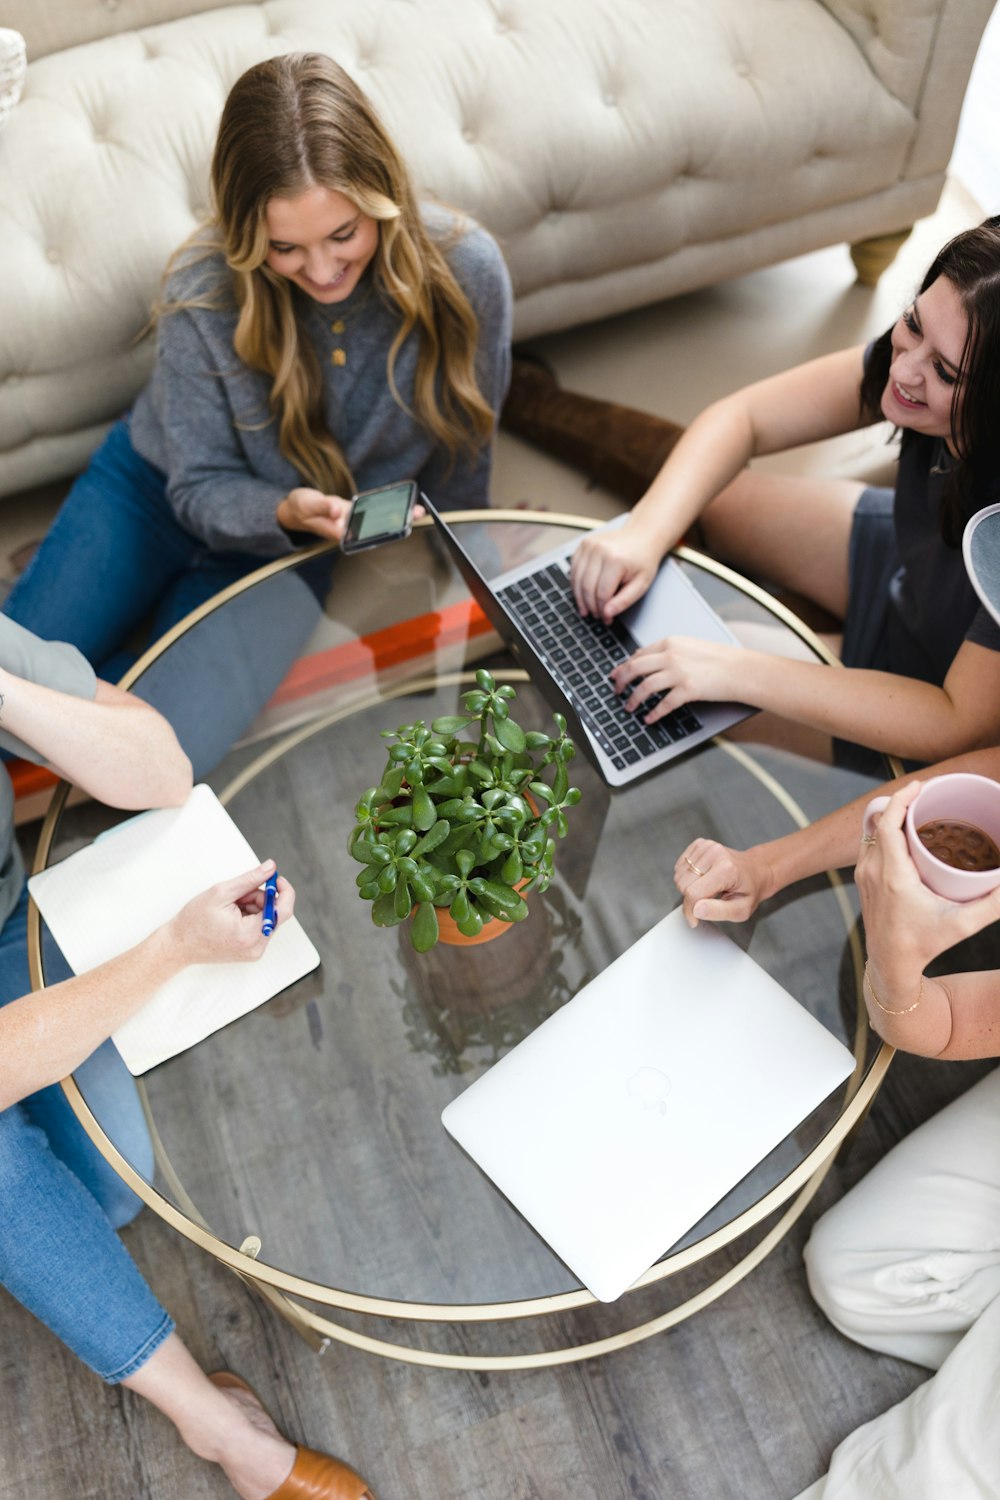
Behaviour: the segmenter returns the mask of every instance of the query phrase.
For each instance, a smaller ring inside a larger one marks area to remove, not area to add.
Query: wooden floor
[[[925,1375],[918,1368],[863,1351],[833,1331],[810,1301],[801,1266],[802,1225],[760,1267],[724,1298],[673,1331],[601,1360],[548,1372],[489,1375],[415,1369],[336,1346],[319,1358],[242,1284],[145,1212],[124,1237],[196,1354],[207,1368],[230,1367],[252,1380],[290,1436],[344,1455],[368,1475],[380,1500],[740,1500],[789,1500],[823,1471],[833,1446],[848,1432],[907,1394]],[[17,1305],[0,1293],[0,1500],[207,1500],[232,1494],[223,1478],[184,1451],[165,1421],[124,1391],[103,1387]],[[848,1162],[835,1168],[807,1219],[834,1200],[903,1134],[982,1075],[985,1065],[943,1065],[899,1057]]]

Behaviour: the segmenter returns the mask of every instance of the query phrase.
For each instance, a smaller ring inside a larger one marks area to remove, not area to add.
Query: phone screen
[[[352,546],[367,546],[405,534],[408,528],[413,501],[415,497],[415,485],[411,480],[362,493],[355,499],[343,545],[346,551]]]

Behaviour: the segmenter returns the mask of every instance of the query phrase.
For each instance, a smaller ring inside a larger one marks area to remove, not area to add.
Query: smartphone
[[[353,496],[347,527],[341,545],[343,553],[352,553],[406,537],[412,529],[412,516],[418,493],[415,481],[410,480],[375,488]]]

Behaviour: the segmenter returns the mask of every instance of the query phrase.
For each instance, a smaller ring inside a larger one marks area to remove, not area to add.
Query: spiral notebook
[[[210,787],[199,784],[182,807],[145,812],[117,826],[59,864],[28,879],[31,895],[75,974],[84,973],[140,942],[203,889],[255,866],[259,859]],[[259,962],[191,965],[155,992],[146,1005],[119,1028],[112,1038],[130,1071],[136,1076],[190,1047],[279,993],[317,967],[321,957],[295,917],[279,925]]]

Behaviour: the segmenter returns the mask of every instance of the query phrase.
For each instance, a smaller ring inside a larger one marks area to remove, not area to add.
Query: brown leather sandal
[[[295,1462],[289,1475],[266,1500],[375,1500],[374,1494],[361,1475],[348,1465],[328,1455],[297,1445]],[[243,1379],[226,1370],[210,1374],[209,1379],[220,1389],[238,1389],[248,1394],[264,1410],[263,1404],[256,1393]]]

